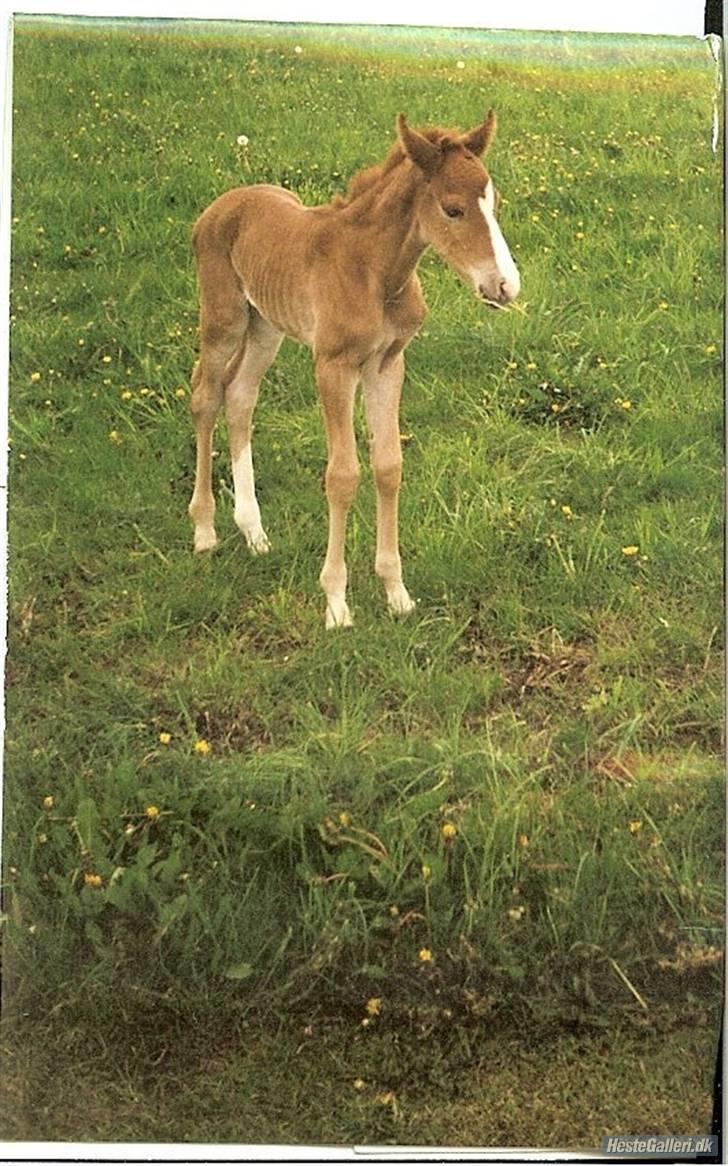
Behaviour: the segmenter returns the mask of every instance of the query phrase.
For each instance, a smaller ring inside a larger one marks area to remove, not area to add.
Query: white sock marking
[[[244,535],[250,549],[255,553],[266,553],[271,547],[261,524],[260,512],[255,493],[251,446],[248,442],[233,461],[232,465],[235,500],[235,522]]]

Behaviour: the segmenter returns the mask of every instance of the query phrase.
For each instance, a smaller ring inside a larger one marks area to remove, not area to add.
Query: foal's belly
[[[263,318],[277,330],[293,340],[312,346],[314,334],[314,318],[307,306],[294,304],[284,295],[277,296],[269,291],[261,295],[260,290],[254,287],[251,291],[246,286],[245,294],[249,303]]]

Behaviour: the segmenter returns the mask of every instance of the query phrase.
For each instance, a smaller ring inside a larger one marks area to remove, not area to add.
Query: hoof
[[[328,630],[340,627],[352,627],[353,621],[349,608],[345,601],[341,600],[331,600],[328,602],[325,620],[325,625]]]
[[[252,554],[257,555],[267,554],[271,549],[271,544],[265,532],[262,527],[255,530],[242,532],[246,540],[247,545]]]
[[[400,585],[387,594],[387,600],[390,611],[395,615],[402,617],[410,614],[415,610],[416,604],[411,598],[404,585]]]
[[[214,550],[218,544],[216,533],[212,530],[203,532],[196,533],[194,537],[194,552],[197,554]]]

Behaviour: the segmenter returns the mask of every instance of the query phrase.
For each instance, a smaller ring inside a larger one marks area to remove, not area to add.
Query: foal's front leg
[[[327,598],[326,627],[351,626],[352,620],[346,600],[347,570],[345,560],[345,545],[347,514],[356,494],[360,475],[356,447],[353,419],[354,399],[359,377],[358,370],[346,361],[320,358],[316,358],[316,377],[323,408],[327,435],[328,459],[326,474],[326,489],[329,511],[329,527],[327,553],[320,577],[320,582]]]
[[[371,458],[377,493],[377,538],[375,570],[384,585],[390,610],[396,615],[406,615],[416,607],[403,583],[398,534],[398,505],[401,480],[402,460],[399,426],[399,407],[404,376],[404,354],[400,352],[387,360],[382,368],[382,353],[375,354],[364,367],[362,373],[365,407],[370,439]]]

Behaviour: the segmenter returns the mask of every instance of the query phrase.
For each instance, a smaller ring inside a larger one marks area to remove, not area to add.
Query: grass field
[[[679,40],[531,37],[284,28],[107,27],[20,20],[15,26],[10,423],[10,608],[5,759],[5,1128],[9,1137],[375,1141],[575,1145],[632,1124],[680,1134],[705,1129],[715,1044],[723,927],[722,628],[721,157],[711,151],[714,67],[706,44]],[[258,493],[273,553],[252,559],[233,525],[230,465],[222,429],[217,442],[218,552],[195,559],[186,511],[194,472],[188,384],[196,347],[196,293],[190,227],[209,200],[240,181],[281,182],[312,203],[331,198],[357,169],[385,156],[400,108],[413,124],[475,125],[492,104],[500,131],[488,163],[503,197],[501,223],[523,276],[522,311],[487,313],[434,255],[419,266],[431,314],[409,351],[403,410],[402,552],[416,614],[394,622],[373,575],[373,488],[366,474],[350,524],[349,563],[354,629],[326,634],[317,579],[325,547],[324,438],[307,351],[286,342],[262,390],[255,435]],[[563,1063],[587,1082],[578,1108],[553,1066]],[[302,1087],[307,1073],[331,1075],[326,1096]],[[78,1072],[96,1084],[93,1098],[78,1094]],[[679,1086],[665,1074],[677,1056],[685,1068]]]

